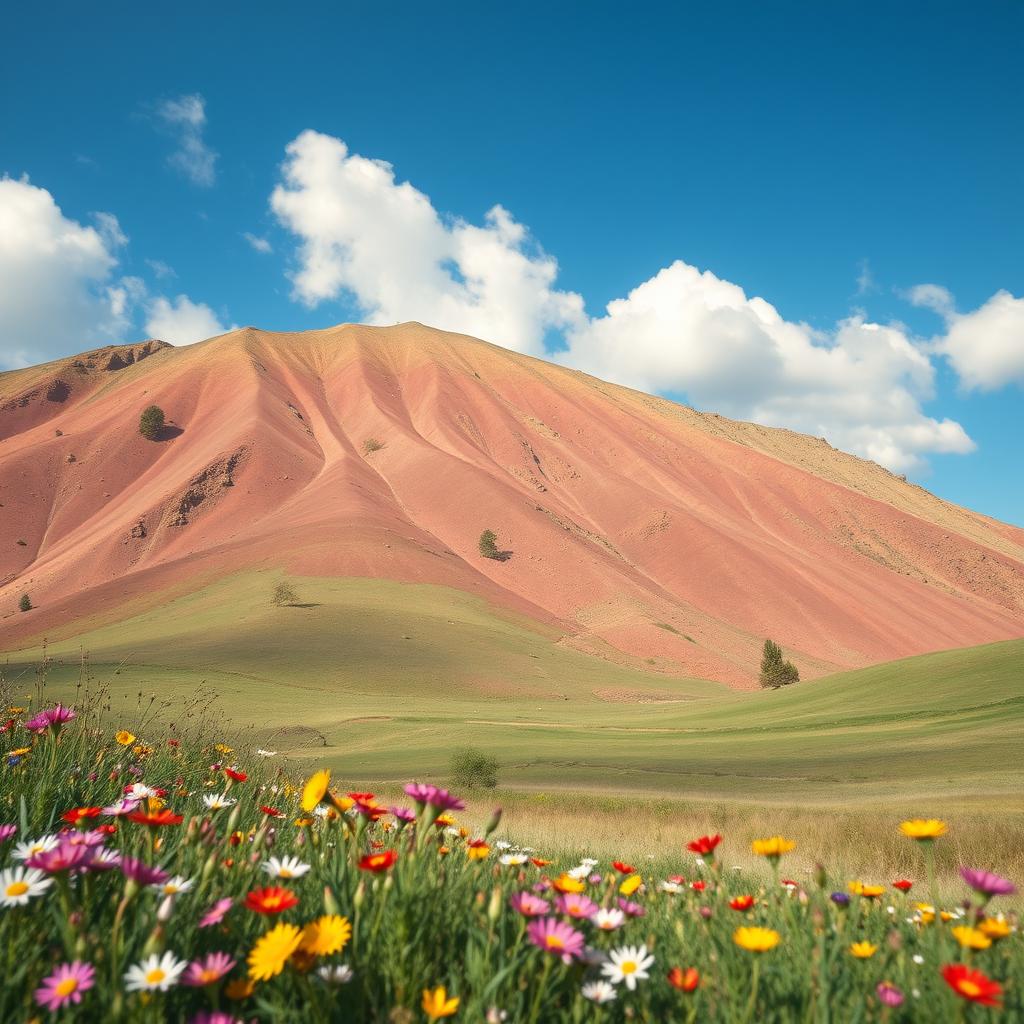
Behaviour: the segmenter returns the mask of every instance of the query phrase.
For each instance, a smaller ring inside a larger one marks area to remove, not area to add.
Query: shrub
[[[765,639],[761,663],[759,680],[762,688],[776,688],[799,681],[799,673],[795,665],[788,660],[784,660],[781,647],[770,639]]]
[[[142,436],[151,441],[158,439],[165,424],[165,415],[162,409],[155,405],[151,405],[144,410],[140,416],[139,431]]]
[[[279,607],[295,605],[299,600],[299,596],[291,584],[286,581],[280,581],[274,588],[271,599],[273,604]]]
[[[452,785],[459,788],[470,789],[478,787],[492,789],[496,787],[498,782],[498,761],[477,748],[464,748],[453,753],[450,762],[450,780]]]
[[[380,450],[386,447],[384,443],[375,438],[369,438],[364,443],[363,448],[366,455],[370,454]]]
[[[485,529],[479,539],[479,552],[483,557],[498,560],[502,560],[503,554],[498,548],[496,543],[497,539],[496,534],[491,529]]]
[[[33,607],[31,600],[28,594],[26,593],[22,595],[19,601],[19,610],[22,612],[26,612],[32,609]]]

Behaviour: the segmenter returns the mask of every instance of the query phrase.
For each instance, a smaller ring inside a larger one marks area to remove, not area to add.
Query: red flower
[[[375,793],[362,793],[352,792],[347,794],[349,798],[358,803],[371,803],[375,798]]]
[[[167,807],[157,812],[148,812],[136,811],[127,815],[128,820],[151,827],[158,827],[168,825],[178,825],[182,823],[182,816],[174,813]]]
[[[96,827],[95,831],[105,835],[111,835],[116,834],[117,830],[116,826],[112,824],[102,824]]]
[[[168,739],[167,744],[171,747],[176,748],[180,746],[180,741],[172,738],[173,739]]]
[[[678,885],[682,885],[686,884],[686,879],[682,876],[677,874],[669,876],[668,881]]]
[[[61,816],[64,821],[70,824],[75,825],[84,819],[93,819],[99,816],[102,809],[99,807],[78,807],[67,811]]]
[[[245,782],[248,777],[246,773],[229,767],[224,769],[224,773],[231,779],[236,782]]]
[[[635,873],[635,867],[625,862],[619,861],[613,861],[613,868],[620,873],[624,875],[630,875]]]
[[[550,860],[546,860],[542,858],[530,858],[531,863],[538,868],[542,868],[547,866],[552,863]]]
[[[694,968],[688,968],[684,971],[681,967],[674,967],[668,973],[667,978],[670,984],[681,991],[688,993],[693,992],[698,986],[700,982],[699,972]]]
[[[261,812],[269,817],[278,818],[284,817],[283,813],[279,810],[273,807],[262,805],[260,808]]]
[[[717,834],[713,836],[703,836],[686,844],[688,850],[702,856],[712,855],[715,849],[720,843],[722,839],[721,835]]]
[[[997,1007],[1001,1005],[999,998],[1003,992],[1000,984],[990,979],[981,971],[971,969],[963,964],[951,964],[942,968],[942,975],[947,984],[962,998],[987,1006]]]
[[[705,881],[701,880],[697,880],[692,882],[690,886],[692,890],[699,892],[705,891],[706,885]]]
[[[902,879],[892,882],[893,887],[905,893],[909,891],[913,885],[913,881]]]
[[[249,909],[255,912],[265,914],[277,914],[296,906],[299,901],[292,891],[278,885],[250,891],[245,898],[244,905]]]
[[[750,895],[741,895],[730,900],[729,906],[736,911],[748,911],[754,904],[754,897]]]
[[[375,873],[381,873],[391,868],[397,860],[398,856],[397,852],[392,849],[381,853],[376,853],[364,855],[360,860],[359,867],[363,870],[371,871]]]

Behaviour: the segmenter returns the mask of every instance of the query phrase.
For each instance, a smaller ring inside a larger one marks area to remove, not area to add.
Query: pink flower
[[[121,870],[125,877],[143,886],[159,884],[168,880],[170,876],[167,872],[160,868],[148,865],[139,859],[131,857],[122,857],[120,865]]]
[[[102,808],[102,814],[115,817],[125,815],[133,812],[138,809],[141,800],[137,798],[126,797],[114,804]]]
[[[55,1012],[69,1003],[79,1004],[82,1000],[82,993],[94,987],[95,968],[90,964],[78,960],[60,965],[45,979],[35,993],[36,1003],[51,1012]]]
[[[574,918],[590,919],[599,909],[595,902],[582,894],[562,894],[557,900],[555,906],[558,912]]]
[[[896,1007],[902,1004],[904,1000],[904,995],[900,989],[888,982],[882,982],[877,986],[876,991],[877,996],[881,1003],[890,1007]]]
[[[52,874],[70,871],[76,868],[87,868],[93,856],[93,849],[85,845],[74,845],[62,840],[57,846],[49,850],[38,852],[26,860],[26,866],[44,871]]]
[[[553,916],[531,921],[527,928],[528,937],[533,944],[546,951],[560,956],[565,963],[570,963],[573,959],[582,955],[584,946],[584,935]]]
[[[465,810],[465,805],[461,800],[454,796],[447,790],[429,784],[411,783],[404,786],[404,791],[420,806],[427,804],[441,812],[449,810]]]
[[[509,901],[511,908],[526,917],[531,917],[550,912],[550,907],[547,901],[528,892],[522,891],[513,894]]]
[[[190,1019],[190,1024],[242,1024],[242,1022],[228,1013],[221,1011],[201,1011]]]
[[[181,979],[182,984],[194,987],[200,987],[215,983],[225,976],[236,964],[236,960],[223,952],[214,952],[208,954],[203,958],[195,960],[188,965]]]
[[[963,879],[971,888],[987,897],[999,895],[1012,895],[1017,891],[1015,885],[1010,880],[988,871],[961,867],[960,874]]]
[[[628,917],[641,917],[645,915],[645,911],[643,907],[636,903],[620,897],[617,902],[619,907]]]
[[[4,842],[13,837],[17,832],[17,825],[5,824],[0,826],[0,842]]]
[[[25,728],[32,732],[41,733],[51,728],[58,732],[63,724],[75,718],[77,713],[72,709],[57,703],[55,707],[47,709],[37,714],[25,723]]]
[[[416,817],[415,812],[409,808],[397,806],[392,806],[389,810],[392,815],[398,820],[407,823],[415,821]]]
[[[219,924],[233,904],[232,898],[222,898],[213,904],[200,919],[198,925],[199,928],[206,928]]]

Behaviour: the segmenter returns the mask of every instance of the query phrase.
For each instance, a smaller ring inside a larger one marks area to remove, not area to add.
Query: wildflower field
[[[384,802],[368,792],[352,792],[326,769],[292,781],[273,750],[244,751],[152,720],[131,730],[110,725],[95,706],[6,707],[0,804],[0,925],[4,962],[0,1020],[267,1022],[468,1020],[529,1023],[598,1020],[763,1022],[1024,1020],[1024,956],[1015,916],[999,909],[1016,887],[987,864],[962,865],[960,898],[939,903],[934,874],[934,849],[947,840],[947,825],[939,819],[909,819],[899,829],[919,868],[913,878],[834,878],[825,864],[813,880],[786,877],[793,841],[768,834],[752,845],[765,870],[743,874],[728,867],[729,836],[702,835],[666,853],[656,874],[620,860],[572,859],[503,841],[500,811],[475,832],[460,825],[463,800],[438,786],[410,781],[401,802]]]

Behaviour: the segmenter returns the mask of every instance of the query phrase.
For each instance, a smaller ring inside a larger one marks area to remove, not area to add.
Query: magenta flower
[[[641,917],[645,915],[645,911],[643,907],[636,903],[621,897],[617,901],[619,907],[628,917]]]
[[[15,825],[9,824],[0,825],[0,842],[4,842],[13,837],[17,833],[18,827]]]
[[[447,790],[429,784],[415,783],[409,783],[404,788],[405,793],[409,796],[421,807],[426,804],[441,812],[449,810],[462,810],[466,807],[461,800],[454,796]]]
[[[404,792],[410,797],[421,807],[430,801],[429,799],[437,789],[433,786],[414,782],[405,785]]]
[[[876,989],[876,993],[879,1000],[883,1005],[891,1007],[896,1007],[902,1004],[904,1000],[904,995],[900,989],[888,982],[880,982]]]
[[[120,865],[121,870],[125,877],[143,886],[160,884],[166,881],[171,876],[160,868],[148,865],[138,858],[130,857],[122,857]]]
[[[122,816],[134,812],[142,801],[138,798],[126,797],[114,804],[102,808],[102,814],[109,816]]]
[[[25,729],[35,733],[41,733],[51,728],[58,733],[63,724],[75,718],[77,713],[72,709],[57,703],[56,706],[40,712],[25,723]]]
[[[191,1018],[189,1024],[242,1024],[241,1021],[230,1014],[222,1011],[201,1011]]]
[[[62,842],[70,846],[82,846],[91,848],[101,846],[105,843],[107,837],[103,832],[95,829],[82,832],[74,830],[66,830],[59,834]]]
[[[550,911],[550,906],[547,901],[528,892],[522,891],[514,893],[509,900],[511,908],[526,917],[533,917]]]
[[[63,840],[53,849],[38,852],[25,861],[26,866],[34,868],[53,874],[70,871],[79,868],[87,868],[93,856],[93,849],[85,845],[73,845]]]
[[[232,898],[222,898],[213,904],[200,919],[198,923],[198,928],[206,928],[219,924],[233,904]]]
[[[1016,886],[1010,880],[989,871],[960,867],[960,874],[963,879],[972,889],[988,898],[998,895],[1012,895],[1017,891]]]
[[[52,1013],[70,1003],[79,1004],[82,1000],[82,993],[94,987],[95,968],[90,964],[78,960],[60,965],[48,976],[44,979],[35,994],[36,1003]]]
[[[414,822],[416,818],[415,812],[409,808],[398,806],[394,806],[389,809],[391,814],[399,821],[407,823]]]
[[[582,933],[574,929],[568,924],[554,917],[547,917],[531,921],[527,928],[528,937],[533,944],[546,951],[560,956],[566,964],[582,954],[584,946],[584,937]]]
[[[224,952],[213,952],[200,959],[191,962],[186,969],[181,979],[182,984],[194,987],[200,987],[215,983],[225,976],[236,964],[236,960]]]
[[[595,902],[584,895],[567,893],[561,895],[556,901],[555,907],[558,912],[574,918],[588,919],[594,915],[599,908]]]

